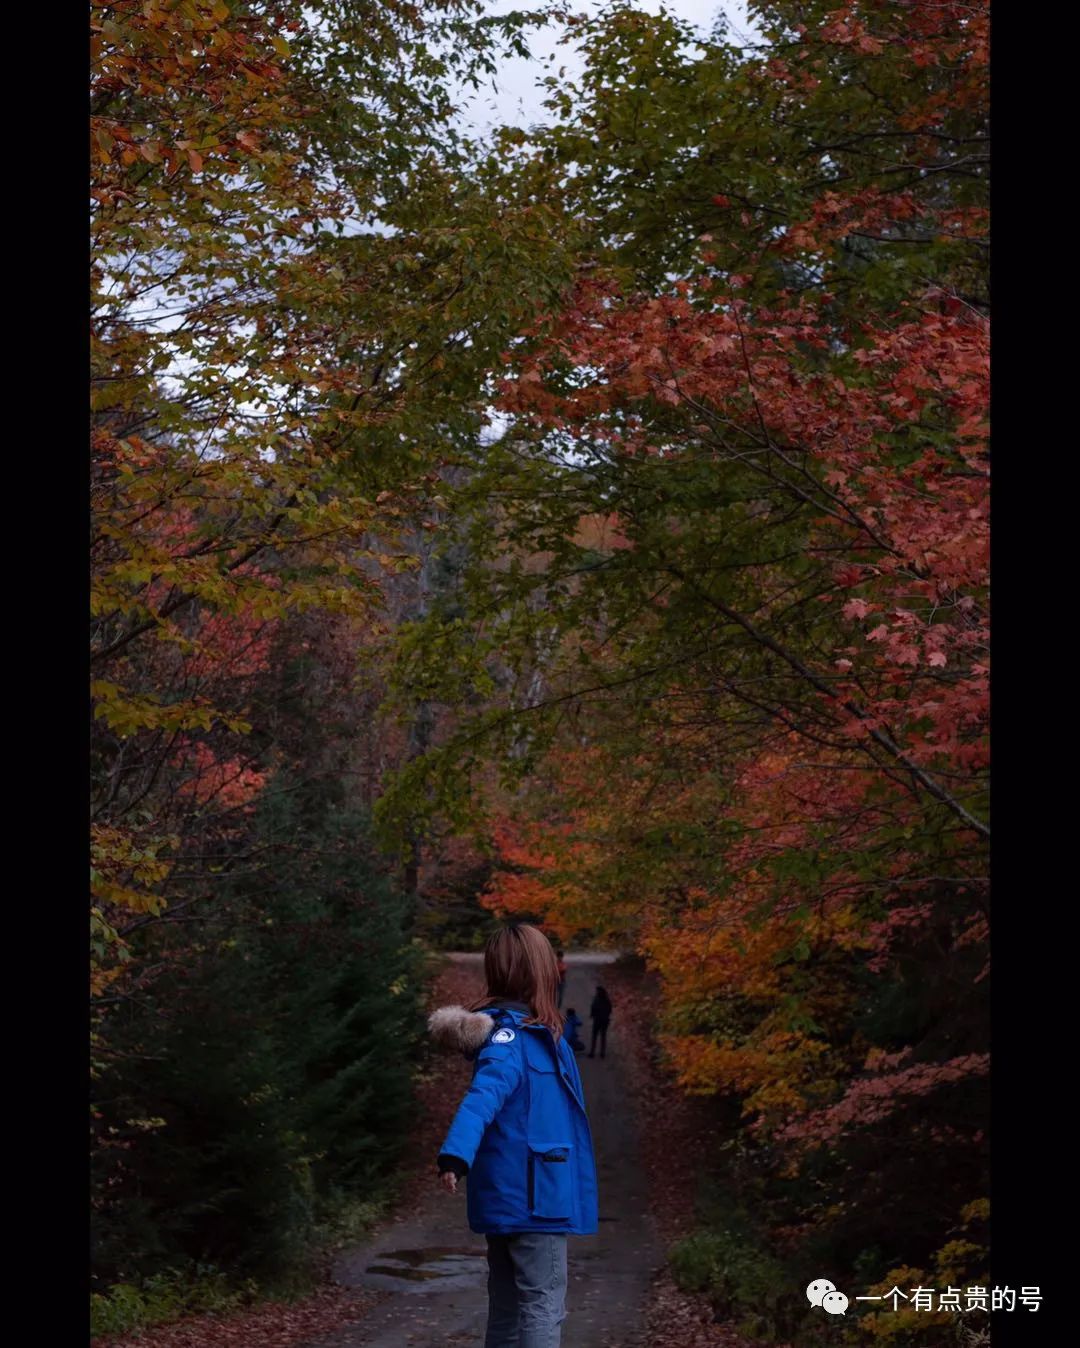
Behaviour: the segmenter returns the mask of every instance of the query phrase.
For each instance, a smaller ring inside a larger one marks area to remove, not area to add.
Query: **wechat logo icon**
[[[849,1302],[848,1297],[837,1289],[830,1280],[818,1278],[811,1282],[806,1289],[806,1296],[811,1305],[820,1307],[832,1315],[845,1315]]]

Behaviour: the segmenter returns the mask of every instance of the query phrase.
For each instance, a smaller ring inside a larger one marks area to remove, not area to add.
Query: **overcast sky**
[[[501,124],[525,126],[547,120],[550,114],[541,106],[547,91],[536,88],[537,81],[552,70],[564,66],[569,77],[581,69],[581,62],[572,46],[557,44],[564,29],[550,26],[534,31],[528,38],[534,57],[530,60],[515,58],[503,62],[496,91],[487,86],[474,94],[462,95],[462,119],[476,132]],[[735,41],[754,34],[748,21],[746,0],[668,0],[662,5],[656,0],[647,0],[636,7],[657,14],[662,7],[692,24],[703,33],[708,33],[718,12],[726,13],[731,36]],[[504,13],[529,7],[523,0],[491,0],[489,10],[493,13]],[[603,7],[602,0],[577,0],[567,7],[573,12],[597,12]],[[545,59],[552,55],[556,58],[552,66]]]

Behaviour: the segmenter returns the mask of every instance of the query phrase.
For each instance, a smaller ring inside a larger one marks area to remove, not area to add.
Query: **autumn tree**
[[[184,662],[199,658],[202,623],[252,625],[303,610],[368,613],[378,601],[378,573],[404,514],[425,507],[440,458],[459,436],[476,432],[478,395],[492,354],[559,270],[535,176],[512,201],[464,167],[478,156],[455,132],[446,82],[478,79],[503,41],[520,42],[518,19],[478,22],[475,5],[333,5],[296,15],[281,6],[187,0],[157,7],[126,3],[93,5],[92,544],[94,716],[101,729],[95,821],[104,830],[95,921],[100,944],[117,946],[109,911],[161,906],[143,891],[139,868],[153,891],[170,839],[132,822],[142,779],[170,759],[179,740],[225,724],[242,734],[246,723],[185,683]]]
[[[409,1057],[377,1057],[383,1016],[415,1014],[409,902],[366,833],[365,815],[397,748],[369,755],[375,767],[361,788],[355,747],[376,739],[373,702],[354,692],[358,650],[374,642],[390,581],[416,564],[407,543],[438,514],[442,464],[479,434],[497,353],[566,282],[566,235],[550,205],[546,169],[513,178],[458,130],[451,88],[475,86],[503,50],[520,50],[531,16],[488,17],[474,0],[286,5],[258,0],[118,0],[91,5],[91,366],[92,963],[95,1195],[102,1277],[148,1272],[174,1256],[208,1257],[229,1269],[278,1266],[336,1189],[362,1195],[393,1160],[399,1106],[375,1119],[372,1091],[399,1103],[409,1084]],[[283,1039],[274,981],[287,966],[326,1003],[305,1034]],[[238,998],[243,1008],[213,1028],[214,1106],[202,1110],[194,1093],[207,1006]],[[224,1212],[222,1152],[266,1181],[216,1226],[204,1213]],[[208,1207],[197,1217],[167,1178],[171,1168]],[[305,1118],[290,1096],[303,1085],[325,1108]],[[364,950],[334,962],[335,939]],[[340,743],[311,731],[336,725]],[[313,1188],[296,1188],[307,1165]]]

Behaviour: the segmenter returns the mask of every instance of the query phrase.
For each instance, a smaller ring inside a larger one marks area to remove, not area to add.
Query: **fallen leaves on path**
[[[684,1292],[677,1287],[668,1271],[664,1270],[655,1278],[651,1288],[646,1315],[646,1331],[645,1342],[649,1348],[765,1348],[740,1334],[732,1326],[717,1322],[706,1297]],[[768,1348],[790,1348],[790,1345],[769,1344]]]
[[[167,1325],[157,1326],[117,1338],[99,1338],[91,1341],[91,1348],[256,1348],[297,1348],[333,1331],[359,1321],[384,1294],[376,1292],[358,1292],[326,1285],[298,1302],[265,1302],[246,1310],[225,1315],[201,1315]]]
[[[605,985],[616,1006],[611,1032],[640,1115],[640,1156],[649,1182],[651,1208],[661,1237],[669,1244],[692,1229],[702,1150],[712,1144],[715,1129],[702,1103],[681,1093],[662,1068],[653,1035],[659,1001],[659,988],[647,975],[617,965],[605,972]],[[647,1348],[766,1348],[740,1334],[733,1326],[717,1321],[707,1296],[680,1290],[666,1266],[653,1280],[645,1310]],[[785,1345],[771,1345],[767,1348],[789,1348]]]
[[[695,1196],[699,1187],[701,1147],[712,1127],[700,1101],[685,1096],[661,1067],[652,1033],[659,1007],[659,988],[652,979],[631,969],[615,966],[605,973],[605,985],[616,1004],[611,1034],[618,1047],[640,1118],[640,1154],[650,1185],[651,1208],[661,1236],[669,1242],[684,1234],[695,1209]]]

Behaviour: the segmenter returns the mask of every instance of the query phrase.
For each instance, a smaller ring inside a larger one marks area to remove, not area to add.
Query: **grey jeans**
[[[501,1236],[487,1235],[489,1274],[488,1278],[489,1312],[484,1348],[559,1348],[567,1285],[567,1235],[542,1232],[528,1232]]]

